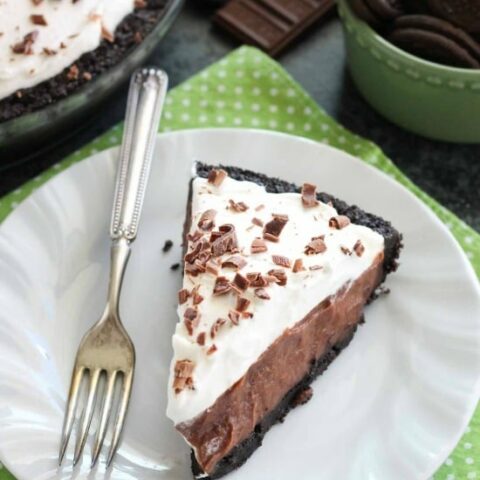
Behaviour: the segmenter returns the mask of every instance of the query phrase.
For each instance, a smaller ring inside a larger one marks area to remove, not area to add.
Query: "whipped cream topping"
[[[212,295],[217,276],[208,272],[192,277],[184,274],[183,288],[189,290],[200,284],[198,292],[204,298],[198,306],[200,321],[190,336],[184,321],[185,310],[192,306],[192,297],[178,307],[179,322],[172,340],[174,353],[168,388],[169,397],[167,415],[176,424],[192,420],[215,402],[217,398],[243,376],[249,368],[260,356],[286,329],[291,328],[324,299],[336,293],[342,286],[356,279],[371,266],[374,260],[384,249],[384,237],[366,227],[350,224],[338,230],[329,226],[329,220],[338,214],[334,208],[323,203],[308,209],[302,203],[300,194],[292,193],[272,194],[254,183],[227,178],[217,187],[201,178],[194,178],[193,185],[191,234],[198,230],[197,224],[205,211],[212,209],[216,211],[215,225],[234,224],[240,251],[247,263],[239,272],[244,276],[250,272],[259,272],[266,275],[269,270],[283,268],[273,261],[272,255],[287,257],[292,265],[296,259],[302,259],[305,270],[294,273],[292,268],[284,268],[288,282],[283,286],[273,283],[265,288],[270,299],[261,299],[254,295],[254,288],[249,288],[242,296],[251,301],[247,310],[253,314],[253,318],[241,318],[236,326],[228,318],[228,312],[236,308],[236,295],[232,292],[217,296]],[[251,255],[252,240],[262,236],[263,228],[251,222],[254,217],[267,224],[272,218],[272,214],[288,214],[288,221],[282,231],[278,242],[266,241],[268,251]],[[191,379],[194,388],[185,388],[178,392],[174,392],[175,364],[183,359],[192,362],[194,367]],[[310,255],[305,254],[305,248],[312,238],[324,235],[325,251]],[[210,335],[211,327],[219,317],[227,320],[212,339]],[[219,275],[232,280],[236,272],[230,268],[221,268]],[[245,212],[232,209],[230,199],[237,203],[243,202],[248,208]],[[359,239],[364,248],[359,257],[352,249]],[[197,336],[205,331],[204,345],[197,343]],[[208,354],[213,344],[217,350]],[[232,254],[225,254],[221,259],[229,258]]]
[[[98,47],[102,39],[102,31],[113,33],[118,24],[134,9],[134,0],[52,0],[43,0],[39,2],[32,0],[0,0],[0,100],[21,89],[32,87],[54,76],[73,63],[83,54]],[[30,54],[15,53],[12,48],[20,43],[30,32],[36,32]]]

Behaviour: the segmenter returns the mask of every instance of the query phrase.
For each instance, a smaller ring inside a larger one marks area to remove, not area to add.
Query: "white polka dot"
[[[447,474],[446,480],[455,480],[455,475],[453,474],[449,474],[448,476]]]
[[[225,92],[226,90],[226,89],[225,85],[221,84],[217,86],[217,91],[221,93]]]
[[[256,112],[258,112],[260,109],[260,105],[256,103],[255,103],[251,105],[251,109]]]
[[[219,63],[219,65],[220,65],[224,67],[226,67],[229,63],[229,62],[228,58],[226,58],[222,59]]]
[[[270,78],[275,80],[276,79],[280,76],[275,72],[271,72],[270,77]]]
[[[260,122],[257,118],[252,118],[251,121],[251,125],[256,126],[257,126],[261,123]]]
[[[15,196],[16,195],[20,195],[22,193],[22,189],[20,188],[17,189],[13,192]],[[57,167],[55,166],[59,164],[57,164],[53,166],[55,167],[53,168]]]
[[[221,101],[217,101],[216,104],[216,106],[221,109],[225,107],[225,102],[220,100]]]
[[[239,86],[236,86],[234,90],[235,94],[240,95],[243,93],[243,87]]]
[[[261,72],[256,70],[256,71],[253,72],[252,76],[257,79],[260,78],[261,74]]]
[[[209,87],[208,89],[208,85],[204,84],[203,83],[200,87],[200,91],[204,93],[208,91]]]
[[[451,230],[453,228],[453,224],[451,222],[447,222],[444,224],[448,227],[447,228]]]
[[[296,111],[295,110],[294,106],[291,105],[287,107],[287,112],[288,114],[292,114]]]
[[[305,107],[304,110],[304,114],[307,115],[311,115],[312,111],[310,107]]]
[[[378,164],[378,158],[376,157],[371,157],[373,158],[369,158],[371,159],[369,160],[371,164]]]
[[[221,124],[225,123],[225,117],[222,115],[220,115],[216,117],[216,119],[217,123]]]
[[[118,137],[114,136],[110,136],[109,139],[110,143],[113,144],[117,143],[118,141]]]
[[[472,236],[468,236],[464,238],[465,243],[470,244],[472,244],[474,239],[473,238]]]
[[[203,78],[208,78],[209,76],[209,72],[205,70],[206,71],[204,71],[199,75]]]
[[[475,259],[474,258],[474,256],[473,252],[468,251],[467,253],[466,251],[467,257],[471,260]]]
[[[339,143],[344,144],[346,143],[346,139],[345,136],[339,136],[338,139]]]
[[[234,103],[234,108],[238,110],[242,109],[243,108],[243,104],[240,102],[238,101]]]
[[[468,425],[465,431],[466,433],[470,433],[471,431],[471,427],[469,426]]]
[[[325,139],[324,137],[321,141],[321,143],[328,144],[326,145],[330,144],[330,140],[329,139],[325,137]]]
[[[186,98],[182,100],[182,105],[187,107],[190,106],[191,102],[190,99]]]
[[[198,119],[199,119],[199,122],[204,123],[206,123],[208,119],[209,118],[205,115],[204,114],[200,115]]]
[[[208,100],[204,99],[199,102],[200,107],[204,108],[208,106]]]
[[[261,94],[261,89],[258,87],[254,87],[252,90],[253,95],[258,96]]]
[[[224,70],[220,70],[217,74],[218,76],[222,78],[226,77],[226,71]]]
[[[190,121],[190,115],[187,113],[183,113],[181,116],[182,121],[187,122],[189,119]]]
[[[190,91],[192,89],[191,85],[187,83],[187,85],[186,83],[183,87],[183,89],[186,91]]]
[[[233,123],[236,125],[241,125],[243,122],[241,118],[236,117],[235,119],[234,117]]]
[[[238,78],[242,78],[244,75],[245,74],[243,70],[238,70],[235,72],[235,76]]]
[[[245,60],[243,60],[245,59],[240,57],[236,59],[236,63],[239,64],[243,64]]]
[[[277,128],[278,124],[277,121],[273,120],[270,120],[269,123],[269,127],[273,129]]]
[[[260,63],[262,59],[260,56],[257,56],[253,59],[254,63]]]
[[[472,480],[472,479],[476,479],[477,477],[477,473],[473,471],[467,474],[467,479]]]
[[[465,463],[469,465],[473,464],[474,463],[474,459],[472,457],[468,457],[465,459]]]
[[[311,125],[308,123],[307,122],[304,126],[304,130],[307,131],[311,131]]]
[[[166,119],[171,119],[172,117],[172,113],[169,111],[165,111],[164,114],[163,114]]]
[[[171,105],[173,102],[172,98],[171,97],[167,97],[165,101],[165,102],[167,105]]]
[[[359,150],[362,148],[362,145],[358,143],[356,143],[353,148],[358,151]]]
[[[90,154],[94,154],[98,153],[98,149],[97,148],[93,148],[90,150]],[[60,168],[59,166],[58,168]]]
[[[453,460],[451,458],[447,458],[446,462],[445,460],[445,465],[450,466],[453,464]]]
[[[163,131],[166,132],[171,132],[172,130],[172,128],[170,127],[163,127]]]
[[[271,88],[269,92],[271,96],[275,96],[278,95],[278,89],[276,88]]]
[[[295,97],[296,95],[296,93],[294,89],[290,88],[287,91],[287,96],[290,97]]]
[[[293,128],[295,128],[293,123],[290,122],[286,124],[286,126],[287,130],[291,131],[295,129]]]
[[[269,107],[269,111],[273,113],[276,113],[278,110],[278,106],[276,105],[270,105]]]
[[[322,124],[321,126],[321,130],[325,132],[329,130],[330,128],[328,124]]]
[[[11,206],[12,208],[16,208],[19,204],[18,202],[11,202]]]
[[[464,449],[468,450],[472,448],[472,444],[469,442],[465,442],[463,446],[464,446]]]
[[[34,180],[36,182],[40,182],[42,180],[42,176],[40,175],[39,175],[35,177]]]

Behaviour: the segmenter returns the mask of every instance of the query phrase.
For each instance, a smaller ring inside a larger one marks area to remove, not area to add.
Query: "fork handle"
[[[120,154],[110,231],[110,235],[113,240],[124,238],[130,243],[136,238],[151,161],[153,154],[155,138],[168,84],[168,77],[164,71],[153,68],[144,68],[136,71],[132,77],[128,97],[124,132]]]

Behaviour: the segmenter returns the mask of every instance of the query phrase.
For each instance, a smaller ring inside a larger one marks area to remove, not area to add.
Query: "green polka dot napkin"
[[[350,132],[330,118],[280,66],[257,49],[242,47],[181,85],[170,91],[166,102],[161,131],[208,127],[245,127],[275,130],[302,136],[337,147],[359,157],[369,164],[380,169],[404,185],[431,208],[448,227],[465,251],[477,273],[480,277],[480,235],[418,188],[398,170],[376,145]],[[15,191],[0,199],[0,221],[4,219],[19,203],[41,185],[61,171],[73,164],[99,151],[121,143],[122,125],[117,125],[103,135]],[[459,480],[480,479],[480,408],[478,408],[467,430],[457,447],[434,477],[435,480]],[[12,476],[0,466],[0,480],[13,480]]]

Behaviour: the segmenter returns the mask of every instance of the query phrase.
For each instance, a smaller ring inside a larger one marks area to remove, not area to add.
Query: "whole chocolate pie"
[[[0,18],[7,20],[0,22],[0,123],[27,113],[41,109],[69,95],[122,60],[134,47],[140,44],[164,14],[168,0],[1,0],[0,5]]]
[[[308,401],[312,394],[309,385],[317,375],[321,374],[349,343],[363,318],[364,306],[376,297],[376,291],[387,275],[396,269],[401,245],[401,235],[386,221],[324,193],[317,193],[315,185],[307,183],[300,189],[289,183],[234,167],[212,168],[198,163],[196,175],[192,182],[186,221],[183,288],[179,292],[179,319],[173,339],[173,357],[168,388],[169,399],[167,413],[192,449],[192,469],[196,478],[215,479],[242,465],[261,443],[266,432],[293,408]]]

